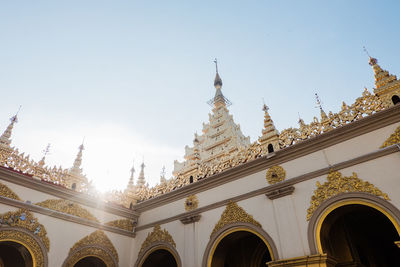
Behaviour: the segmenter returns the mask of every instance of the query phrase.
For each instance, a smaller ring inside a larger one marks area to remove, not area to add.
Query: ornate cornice
[[[400,142],[400,125],[395,131],[395,132],[388,137],[385,141],[380,148],[384,148],[395,144],[399,144]]]
[[[269,168],[266,174],[266,179],[269,184],[274,184],[282,181],[285,180],[286,176],[286,172],[282,167],[277,165],[278,166],[273,166]]]
[[[97,218],[95,217],[88,211],[82,207],[80,205],[70,201],[61,199],[49,199],[42,202],[41,202],[34,204],[43,207],[72,215],[89,220],[97,222],[99,222]]]
[[[17,200],[21,200],[17,194],[12,191],[9,187],[1,183],[0,184],[0,195],[5,197]]]
[[[261,224],[253,218],[253,216],[248,214],[245,210],[237,205],[237,203],[233,202],[229,202],[226,207],[219,220],[211,233],[210,238],[215,233],[226,225],[227,225],[235,223],[249,223],[261,228]]]
[[[0,215],[0,229],[5,229],[8,227],[16,227],[25,229],[32,233],[40,238],[48,251],[49,251],[50,247],[50,243],[45,227],[41,224],[38,221],[28,210],[20,209],[14,212],[9,211]]]
[[[176,244],[172,237],[166,229],[162,230],[160,226],[161,225],[156,225],[153,230],[152,232],[148,233],[147,237],[146,238],[142,244],[139,254],[140,255],[144,252],[146,248],[150,247],[155,243],[161,242],[170,244],[171,246],[175,248]]]
[[[105,223],[105,225],[106,225],[118,228],[125,230],[130,231],[132,232],[135,225],[135,224],[132,220],[126,219],[118,219],[120,220],[116,220]]]
[[[111,253],[111,255],[115,258],[117,262],[119,261],[118,254],[115,248],[112,243],[103,231],[99,230],[97,230],[91,234],[81,239],[81,240],[74,244],[69,253],[71,255],[78,251],[81,251],[82,248],[90,247],[92,248],[97,247],[97,249],[102,248],[104,248]],[[104,253],[104,251],[100,253]]]
[[[314,192],[314,195],[311,197],[310,206],[307,211],[307,220],[311,220],[310,219],[315,211],[321,203],[330,198],[343,193],[356,192],[363,192],[371,194],[380,197],[382,197],[386,200],[390,200],[387,194],[383,192],[372,184],[368,182],[362,180],[358,178],[356,173],[353,172],[352,176],[346,177],[342,175],[339,171],[332,171],[328,174],[327,179],[328,181],[321,185],[317,180],[317,188]]]

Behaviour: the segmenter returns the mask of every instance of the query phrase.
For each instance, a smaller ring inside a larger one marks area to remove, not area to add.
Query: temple
[[[89,182],[82,167],[85,157],[84,143],[80,144],[73,165],[69,167],[51,167],[46,164],[46,153],[38,163],[12,145],[13,129],[18,120],[18,114],[12,116],[0,137],[0,267],[83,267],[87,266],[106,267],[128,266],[141,267],[196,267],[327,266],[400,266],[400,82],[396,76],[381,68],[376,58],[369,57],[369,61],[375,81],[375,88],[370,92],[366,88],[350,106],[343,102],[338,112],[325,112],[316,94],[319,113],[309,124],[299,117],[299,126],[286,129],[277,129],[266,105],[261,106],[264,118],[258,139],[252,142],[245,136],[229,111],[230,102],[223,93],[223,84],[216,61],[215,94],[209,102],[212,109],[207,123],[203,123],[202,134],[194,134],[193,144],[185,147],[183,162],[174,161],[173,177],[167,179],[164,167],[157,185],[150,187],[144,169],[152,163],[142,160],[138,175],[132,164],[125,189],[101,193]]]

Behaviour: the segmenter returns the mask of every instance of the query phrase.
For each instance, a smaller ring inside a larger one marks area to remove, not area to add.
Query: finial
[[[365,47],[364,45],[363,48],[363,49],[365,53],[366,53],[369,58],[369,65],[372,66],[376,65],[378,61],[377,60],[376,58],[371,57],[369,53]]]
[[[134,165],[134,159],[132,162],[132,168],[130,170],[131,174],[131,178],[133,178],[135,170]]]
[[[266,112],[270,109],[269,108],[265,103],[264,98],[262,98],[263,104],[263,108],[261,109],[265,112]]]
[[[216,73],[218,73],[218,65],[217,58],[215,58],[214,62],[216,66]]]
[[[48,144],[44,150],[42,150],[43,156],[44,157],[45,157],[50,154],[50,148],[51,144],[49,142]]]
[[[11,123],[10,123],[6,129],[0,137],[0,146],[6,149],[10,149],[11,139],[12,131],[14,124],[18,122],[18,114],[22,106],[20,105],[18,110],[16,114],[10,118]]]
[[[315,93],[316,100],[317,106],[316,107],[320,108],[321,111],[322,109],[322,103],[317,93]]]

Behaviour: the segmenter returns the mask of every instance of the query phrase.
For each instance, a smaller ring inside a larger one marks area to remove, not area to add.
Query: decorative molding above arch
[[[62,199],[50,199],[43,201],[35,204],[35,205],[65,213],[96,222],[100,221],[87,210],[80,205],[71,201],[66,200]]]
[[[33,267],[48,267],[48,250],[45,245],[39,237],[28,230],[23,228],[17,227],[10,227],[0,226],[0,242],[5,241],[10,241],[18,243],[24,246],[28,250],[32,257]]]
[[[138,255],[142,255],[145,250],[150,247],[154,246],[155,243],[163,243],[168,244],[174,248],[176,248],[176,244],[169,232],[166,229],[162,230],[160,226],[161,225],[156,225],[153,230],[152,232],[148,233],[148,234],[146,238],[142,244]]]
[[[28,231],[39,238],[44,245],[48,252],[50,248],[50,243],[46,230],[44,226],[38,222],[38,219],[34,217],[32,213],[24,209],[20,209],[16,211],[11,211],[1,214],[0,215],[0,230],[6,229],[10,227],[16,228],[20,228],[24,229]]]
[[[106,225],[118,228],[132,232],[135,224],[133,221],[134,220],[126,219],[118,219],[120,220],[115,220],[105,223],[105,225]]]
[[[20,197],[7,186],[5,184],[1,183],[0,184],[0,195],[5,197],[21,201]]]
[[[394,133],[389,136],[381,146],[380,148],[384,148],[392,145],[399,144],[400,142],[400,126],[398,127],[397,127]]]
[[[69,254],[67,258],[64,262],[62,266],[65,267],[72,267],[80,260],[86,257],[92,256],[101,259],[105,263],[107,267],[117,267],[119,259],[118,254],[115,248],[112,243],[103,231],[98,230],[76,242],[70,250]]]
[[[215,236],[215,233],[226,225],[237,223],[249,223],[261,228],[261,224],[253,218],[253,216],[247,213],[242,207],[238,206],[236,202],[229,202],[226,207],[220,218],[210,235],[210,239],[214,234]]]
[[[347,177],[342,175],[339,171],[332,171],[328,174],[327,179],[328,181],[321,185],[317,180],[317,188],[314,192],[314,195],[311,197],[310,206],[307,210],[307,220],[311,220],[310,219],[317,208],[325,201],[337,195],[345,193],[356,192],[362,192],[381,197],[386,200],[390,200],[387,194],[383,192],[372,184],[368,182],[364,181],[357,177],[357,175],[354,171],[352,175]]]

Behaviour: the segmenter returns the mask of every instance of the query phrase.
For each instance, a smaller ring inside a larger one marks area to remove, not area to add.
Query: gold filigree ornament
[[[383,192],[372,184],[368,182],[362,180],[358,178],[356,173],[353,172],[352,176],[347,177],[343,176],[340,172],[336,171],[332,171],[328,174],[327,179],[328,181],[321,185],[317,180],[317,188],[314,192],[314,195],[311,197],[310,206],[307,211],[307,220],[310,220],[313,214],[318,207],[325,201],[335,196],[343,193],[356,192],[363,192],[371,194],[380,197],[382,197],[386,200],[390,200],[387,194]]]
[[[199,202],[197,197],[196,195],[192,195],[188,197],[187,197],[185,201],[185,210],[187,211],[191,211],[198,208],[198,206]]]
[[[99,222],[97,218],[92,215],[89,211],[85,209],[81,206],[80,205],[70,201],[61,199],[49,199],[42,202],[41,202],[34,204],[43,207],[72,215],[89,220],[97,222]]]
[[[20,209],[12,213],[11,211],[0,215],[0,229],[11,227],[15,227],[22,228],[27,230],[31,233],[36,236],[41,240],[48,251],[49,251],[50,245],[49,239],[48,239],[46,230],[44,226],[38,222],[37,218],[34,217],[32,213],[24,209]]]
[[[9,199],[21,200],[17,194],[12,191],[9,187],[1,183],[0,184],[0,195],[4,197],[11,198]]]
[[[400,125],[395,131],[394,133],[389,136],[389,138],[387,138],[380,148],[384,148],[392,145],[399,144],[400,142]]]
[[[107,267],[117,267],[119,259],[117,252],[115,248],[109,239],[103,231],[98,230],[83,238],[75,244],[70,250],[68,258],[64,261],[63,267],[73,267],[80,260],[84,258],[89,256],[96,257],[100,259],[105,263]]]
[[[130,231],[132,232],[134,227],[134,222],[132,220],[126,219],[118,219],[120,220],[116,220],[105,223],[105,225],[106,225],[118,228],[125,230]]]
[[[145,240],[142,244],[139,254],[140,255],[144,252],[146,248],[150,247],[155,243],[159,242],[171,244],[170,245],[175,248],[176,244],[172,237],[166,229],[162,230],[160,226],[161,225],[156,225],[153,230],[152,232],[148,233],[148,234]]]
[[[233,202],[229,202],[226,207],[220,218],[220,219],[215,226],[210,236],[210,237],[219,230],[221,229],[226,225],[232,224],[235,223],[249,223],[261,228],[261,224],[253,218],[253,216],[248,214],[244,209],[237,205],[237,203]]]
[[[270,168],[269,168],[266,174],[266,180],[267,180],[269,184],[275,184],[284,180],[285,180],[286,176],[286,171],[280,166],[274,166]]]

